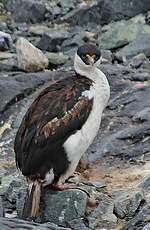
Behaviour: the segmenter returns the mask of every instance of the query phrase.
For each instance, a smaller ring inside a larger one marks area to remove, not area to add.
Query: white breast
[[[74,171],[82,155],[87,149],[92,142],[95,137],[96,136],[100,126],[102,113],[107,104],[109,98],[110,92],[109,85],[105,75],[99,70],[99,69],[95,68],[94,72],[90,73],[89,72],[86,76],[94,80],[94,85],[89,89],[91,90],[83,92],[83,96],[86,96],[90,98],[90,100],[92,96],[94,100],[92,110],[87,120],[80,130],[74,134],[69,137],[64,144],[64,147],[67,154],[67,156],[70,162],[72,162],[72,171]]]

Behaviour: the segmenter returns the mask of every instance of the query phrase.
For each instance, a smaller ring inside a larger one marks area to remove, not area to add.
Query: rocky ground
[[[150,197],[149,193],[150,185],[150,90],[150,2],[146,0],[141,1],[133,0],[104,0],[100,1],[92,0],[83,1],[79,0],[66,1],[62,0],[52,1],[44,0],[40,1],[32,0],[1,0],[0,6],[0,135],[0,229],[6,230],[13,229],[43,229],[93,230],[97,229],[116,230],[150,230]],[[99,68],[107,75],[111,88],[111,95],[109,103],[104,112],[100,131],[78,167],[78,173],[70,179],[70,183],[75,183],[90,194],[90,198],[81,190],[55,191],[43,190],[40,208],[37,216],[33,222],[21,220],[22,209],[26,192],[26,183],[21,173],[16,170],[13,146],[15,135],[24,114],[27,109],[36,96],[42,89],[70,73],[73,69],[73,56],[78,46],[86,42],[92,42],[101,47],[103,59]]]

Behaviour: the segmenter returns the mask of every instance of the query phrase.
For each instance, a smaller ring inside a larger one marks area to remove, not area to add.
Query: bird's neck
[[[79,74],[83,76],[85,76],[91,79],[92,80],[96,80],[92,78],[95,76],[93,75],[97,75],[96,73],[98,69],[94,66],[84,64],[80,57],[76,54],[75,56],[74,65],[75,71]]]

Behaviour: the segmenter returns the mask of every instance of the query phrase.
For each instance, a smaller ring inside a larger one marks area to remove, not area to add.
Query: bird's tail
[[[32,217],[35,217],[39,208],[40,199],[41,191],[41,183],[39,181],[35,181],[31,183],[30,183],[29,187],[25,200],[23,211],[22,218],[25,219]]]

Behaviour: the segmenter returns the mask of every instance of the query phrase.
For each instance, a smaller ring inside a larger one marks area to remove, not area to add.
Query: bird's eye
[[[82,54],[81,57],[82,59],[86,59],[86,55],[84,54]]]
[[[99,58],[99,56],[97,54],[94,59],[96,62]]]

